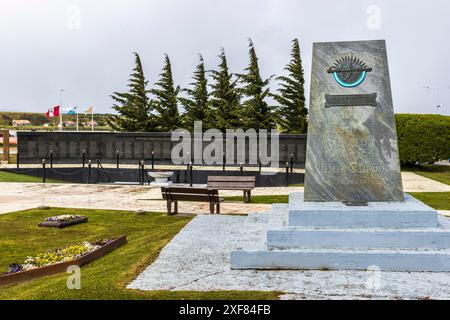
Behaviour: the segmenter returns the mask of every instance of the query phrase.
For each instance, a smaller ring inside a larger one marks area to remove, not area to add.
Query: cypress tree
[[[268,87],[270,80],[270,78],[263,80],[261,77],[256,52],[252,40],[249,38],[249,57],[250,61],[248,67],[244,70],[245,73],[239,75],[240,82],[244,85],[239,91],[247,98],[243,103],[243,119],[245,128],[264,129],[270,129],[274,127],[274,120],[272,107],[268,105],[265,99],[269,96],[270,92]]]
[[[193,88],[186,88],[181,90],[188,95],[188,98],[179,97],[179,100],[185,109],[185,113],[183,116],[184,127],[192,131],[194,125],[194,121],[202,121],[204,130],[210,128],[211,123],[209,123],[211,114],[208,87],[207,89],[208,84],[203,57],[199,54],[200,61],[195,70],[193,77],[193,82],[189,84]]]
[[[278,94],[273,97],[279,103],[278,112],[278,122],[280,127],[280,131],[286,133],[306,133],[307,129],[307,115],[308,111],[305,106],[304,83],[304,73],[302,65],[301,54],[298,39],[294,39],[292,42],[291,59],[290,63],[285,68],[289,75],[277,77],[277,80],[281,81]]]
[[[210,71],[213,82],[211,85],[211,94],[212,116],[211,125],[215,128],[224,131],[228,128],[239,128],[241,123],[241,113],[240,98],[236,88],[236,80],[233,80],[233,76],[229,71],[226,56],[223,47],[218,57],[219,57],[220,62],[217,70]]]
[[[129,87],[129,91],[124,93],[114,92],[110,97],[115,101],[112,108],[118,112],[118,115],[111,115],[106,118],[107,122],[114,130],[123,131],[155,131],[155,116],[151,113],[152,109],[152,104],[148,97],[148,90],[146,89],[148,82],[145,77],[141,62],[140,56],[134,52],[135,62],[135,66],[130,76],[128,87]]]
[[[177,105],[178,98],[177,97],[180,89],[179,86],[175,87],[173,79],[171,64],[169,57],[166,53],[165,55],[163,68],[159,81],[155,83],[155,86],[160,88],[150,90],[155,97],[154,103],[154,107],[157,112],[158,120],[158,127],[159,131],[172,131],[181,127],[181,120]]]

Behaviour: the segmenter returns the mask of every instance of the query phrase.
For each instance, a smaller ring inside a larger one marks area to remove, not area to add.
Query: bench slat
[[[161,190],[162,194],[167,192],[171,194],[178,193],[201,194],[218,194],[218,190],[217,189],[209,188],[198,188],[178,187],[162,187]]]
[[[228,187],[222,186],[218,186],[215,188],[222,190],[235,190],[250,191],[254,189],[253,187]]]
[[[256,181],[256,177],[254,176],[208,176],[208,181],[215,182],[240,182],[254,182]]]
[[[230,182],[208,182],[208,187],[212,187],[213,188],[216,186],[222,186],[245,187],[249,187],[253,188],[255,185],[254,183],[246,182],[240,182],[236,183]]]
[[[210,202],[210,200],[214,201],[215,202],[219,202],[220,198],[216,195],[212,196],[195,194],[170,194],[170,199],[170,200],[175,201],[183,201],[204,202]],[[163,199],[167,200],[169,197],[167,194],[163,194]]]

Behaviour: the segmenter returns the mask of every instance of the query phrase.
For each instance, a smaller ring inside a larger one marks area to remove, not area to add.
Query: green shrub
[[[397,114],[395,118],[397,130],[399,151],[400,155],[400,162],[405,165],[411,165],[417,162],[422,163],[432,163],[439,160],[450,159],[450,116],[435,115],[427,114]]]

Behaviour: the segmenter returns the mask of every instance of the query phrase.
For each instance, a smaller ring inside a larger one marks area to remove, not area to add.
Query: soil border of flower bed
[[[90,262],[99,258],[113,250],[127,243],[126,235],[122,235],[115,238],[109,243],[77,259],[72,260],[30,270],[7,274],[0,275],[0,286],[30,280],[44,276],[52,275],[60,273],[66,272],[69,266],[75,265],[80,267]]]
[[[86,217],[78,217],[69,221],[44,221],[38,224],[39,227],[52,227],[63,228],[68,226],[86,222],[88,221],[88,218]]]

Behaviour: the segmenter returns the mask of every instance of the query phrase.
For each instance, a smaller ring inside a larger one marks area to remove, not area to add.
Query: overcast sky
[[[133,66],[132,51],[141,54],[146,75],[151,84],[155,82],[162,66],[163,54],[168,53],[172,61],[175,82],[183,86],[188,84],[198,60],[197,53],[203,54],[208,69],[216,68],[220,46],[225,48],[231,71],[240,73],[247,63],[247,37],[252,38],[256,48],[263,76],[282,73],[284,65],[289,61],[291,39],[300,39],[308,95],[311,64],[312,43],[322,41],[386,39],[387,43],[395,111],[401,113],[436,113],[436,105],[441,104],[440,113],[450,115],[450,4],[448,0],[409,1],[405,0],[313,0],[87,0],[83,1],[45,0],[0,0],[0,110],[45,112],[48,107],[60,103],[60,90],[64,88],[63,107],[78,106],[82,109],[92,105],[97,113],[112,112],[110,93],[126,89],[127,80]]]

